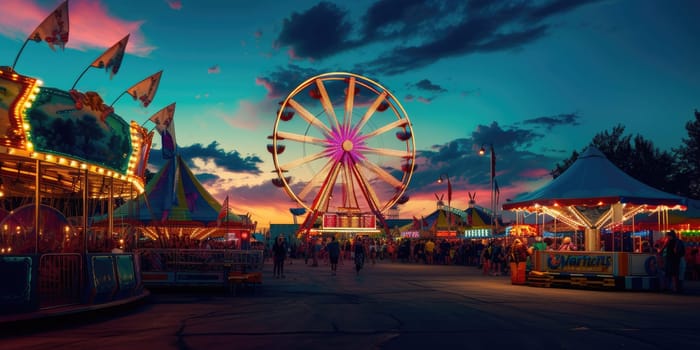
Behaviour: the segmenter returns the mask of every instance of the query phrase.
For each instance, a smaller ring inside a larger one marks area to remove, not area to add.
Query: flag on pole
[[[452,193],[452,188],[451,183],[448,176],[447,180],[448,194],[448,205],[449,207],[451,203]]]
[[[223,203],[222,208],[219,213],[217,217],[217,226],[220,226],[223,220],[227,215],[228,214],[229,200],[229,196],[227,195]]]
[[[162,70],[148,77],[126,90],[127,93],[132,96],[134,100],[138,100],[140,104],[144,107],[148,107],[152,101],[156,94],[163,71]]]
[[[500,195],[500,191],[497,180],[494,180],[494,190],[496,198],[496,204],[498,204]]]
[[[69,34],[68,0],[66,0],[57,7],[29,36],[27,40],[32,40],[36,42],[45,41],[51,49],[55,51],[54,45],[60,46],[63,50],[68,40]]]
[[[168,159],[173,158],[176,150],[176,137],[173,116],[174,118],[175,104],[174,102],[154,114],[149,120],[156,124],[156,130],[162,135],[162,150],[164,159]]]
[[[491,166],[491,179],[494,179],[496,174],[496,158],[494,150],[493,145],[490,146]]]
[[[130,34],[127,34],[125,37],[108,49],[100,56],[89,66],[99,68],[105,68],[106,71],[110,71],[110,79],[117,73],[121,65]]]

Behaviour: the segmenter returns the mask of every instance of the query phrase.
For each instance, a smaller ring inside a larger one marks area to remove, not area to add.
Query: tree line
[[[650,140],[638,134],[633,136],[625,133],[625,127],[619,124],[608,131],[604,131],[595,135],[589,145],[596,147],[614,164],[627,174],[645,184],[666,192],[694,199],[700,199],[700,112],[695,110],[693,118],[684,125],[688,135],[682,139],[679,147],[669,150],[661,150]],[[557,164],[550,173],[555,179],[572,165],[587,146],[580,151],[573,151],[570,157]]]

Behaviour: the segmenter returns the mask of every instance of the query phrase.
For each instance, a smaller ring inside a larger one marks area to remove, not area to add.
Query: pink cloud
[[[520,171],[520,176],[528,178],[539,179],[550,175],[550,170],[549,170],[542,168],[538,168],[540,169],[534,168],[536,169],[526,169],[521,172]]]
[[[302,59],[298,56],[293,48],[289,48],[288,52],[287,50],[288,55],[291,60],[300,60]]]
[[[89,48],[108,48],[120,40],[127,34],[131,34],[127,48],[127,53],[142,56],[148,56],[156,47],[147,44],[143,34],[140,29],[145,21],[128,21],[113,16],[101,1],[83,0],[72,0],[69,5],[69,21],[70,27],[69,40],[66,47],[81,50]],[[31,32],[53,11],[55,7],[41,7],[36,1],[16,0],[4,0],[3,5],[3,19],[0,24],[0,34],[14,38],[25,38]]]
[[[264,87],[267,91],[266,99],[277,99],[281,97],[282,97],[282,93],[280,91],[276,91],[276,90],[273,84],[268,80],[265,78],[260,77],[256,78],[256,85],[259,85]]]
[[[221,70],[219,65],[218,64],[213,66],[209,68],[208,69],[208,74],[217,74],[221,73]]]
[[[182,2],[179,0],[168,0],[167,2],[170,8],[174,10],[181,10],[182,8]]]
[[[230,125],[237,128],[247,130],[256,130],[264,124],[267,126],[274,119],[276,104],[268,100],[257,102],[253,102],[246,100],[240,101],[237,109],[231,113],[222,111],[214,112],[217,116],[221,118]]]

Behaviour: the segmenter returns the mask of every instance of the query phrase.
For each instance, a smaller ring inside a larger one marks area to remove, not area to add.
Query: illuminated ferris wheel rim
[[[318,203],[318,197],[328,199],[329,193],[319,193],[313,203],[309,204],[304,199],[310,190],[313,178],[301,192],[306,195],[301,196],[292,189],[290,183],[291,179],[286,173],[293,168],[316,160],[328,158],[326,165],[318,174],[328,174],[320,191],[332,191],[340,172],[343,172],[345,181],[354,177],[360,190],[373,208],[381,213],[395,204],[404,193],[413,173],[415,160],[415,142],[411,123],[405,110],[396,97],[387,89],[376,81],[354,73],[344,72],[331,72],[314,76],[299,84],[280,104],[273,128],[272,145],[268,145],[268,149],[272,154],[278,181],[292,199],[308,210],[316,210],[322,205]],[[293,141],[303,144],[313,144],[324,148],[321,152],[295,160],[286,164],[280,164],[279,154],[284,151],[285,145],[279,144],[282,140]],[[319,137],[308,136],[308,131],[303,134],[288,133],[280,130],[280,125],[292,118],[285,119],[288,107],[298,114],[308,123],[308,127],[313,127],[319,130],[323,136]],[[325,82],[340,81],[347,84],[345,92],[345,116],[340,120],[335,115],[335,108],[325,88]],[[385,133],[400,127],[404,132],[397,132],[397,138],[405,144],[405,150],[369,147],[364,141]],[[364,169],[376,175],[395,189],[394,195],[387,201],[379,201],[370,183],[363,178],[359,169]],[[402,175],[400,180],[366,158],[369,153],[401,158]],[[352,115],[355,107],[354,96],[358,93],[357,86],[363,87],[376,96],[360,120],[353,125]],[[318,94],[314,98],[320,100],[323,107],[321,113],[314,115],[293,98],[310,87]],[[390,108],[398,119],[368,133],[362,133],[363,128],[376,112],[382,112]],[[316,117],[325,113],[329,120],[327,125]],[[338,170],[339,163],[342,169]],[[332,183],[328,186],[329,179]]]

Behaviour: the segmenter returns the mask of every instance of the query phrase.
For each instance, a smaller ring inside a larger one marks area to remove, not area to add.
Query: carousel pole
[[[40,224],[40,212],[41,194],[40,189],[41,167],[41,163],[39,159],[36,159],[35,187],[35,204],[34,217],[35,245],[35,254],[39,254],[39,246]]]
[[[82,196],[83,203],[82,210],[82,218],[84,241],[84,246],[85,254],[89,253],[88,242],[88,220],[87,216],[88,210],[87,205],[88,207],[88,171],[87,166],[84,170],[84,176]]]
[[[114,183],[113,178],[110,178],[109,192],[108,199],[108,232],[110,239],[113,239],[114,223],[113,213],[114,207],[113,199],[114,191],[114,187],[113,189]]]

